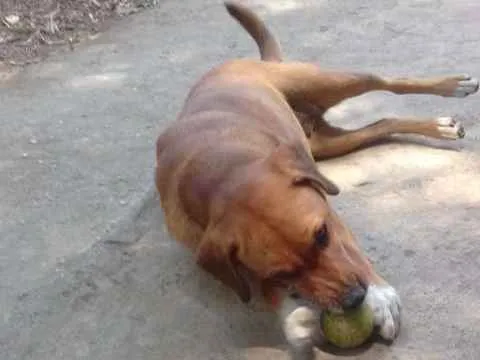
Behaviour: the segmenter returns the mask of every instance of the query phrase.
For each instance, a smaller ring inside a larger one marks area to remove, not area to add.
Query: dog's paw
[[[464,74],[463,78],[458,81],[458,84],[456,88],[453,93],[453,96],[456,97],[462,98],[477,92],[479,88],[479,80],[475,78],[471,78],[470,76]]]
[[[464,138],[465,134],[464,126],[460,122],[456,120],[451,117],[438,117],[436,120],[437,125],[437,129],[441,137],[447,139],[454,140]]]
[[[400,331],[401,315],[401,305],[400,298],[395,289],[387,284],[385,285],[369,285],[365,301],[372,310],[374,314],[374,320],[375,324],[379,329],[380,336],[386,340],[391,341],[395,339]]]
[[[321,337],[320,320],[320,313],[316,310],[308,306],[301,305],[299,302],[292,298],[285,298],[279,311],[282,321],[283,331],[289,345],[290,358],[294,360],[314,360],[314,346]]]
[[[477,92],[479,88],[479,80],[468,75],[460,75],[446,78],[439,83],[439,87],[441,95],[449,97],[454,97],[463,98],[469,95],[473,94]]]
[[[283,327],[284,333],[289,343],[300,346],[301,344],[313,341],[318,330],[319,318],[319,314],[306,306],[300,306],[288,314],[283,320]]]

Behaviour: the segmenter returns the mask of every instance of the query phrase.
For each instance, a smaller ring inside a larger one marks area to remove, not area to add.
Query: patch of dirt
[[[49,52],[59,45],[69,45],[72,50],[75,44],[84,38],[104,30],[110,20],[137,12],[142,9],[156,6],[160,0],[0,0],[0,63],[12,65],[23,65],[40,61],[47,56]]]

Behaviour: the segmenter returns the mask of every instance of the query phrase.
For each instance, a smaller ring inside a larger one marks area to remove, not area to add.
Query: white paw
[[[457,121],[451,117],[440,117],[436,119],[437,123],[437,129],[443,138],[455,140],[456,139],[463,138],[465,135],[465,131],[463,126],[461,122]]]
[[[297,347],[310,343],[314,340],[318,331],[319,323],[319,315],[317,312],[306,306],[300,306],[283,318],[283,330],[288,342]]]
[[[279,310],[284,334],[289,345],[290,358],[293,360],[312,360],[315,358],[314,351],[315,344],[321,339],[320,312],[313,308],[302,304],[296,299],[287,296],[283,300]]]
[[[370,307],[374,314],[374,319],[375,325],[379,327],[379,332],[383,339],[391,341],[396,338],[400,330],[401,316],[401,304],[399,296],[394,288],[388,285],[369,285],[365,301]]]
[[[463,79],[462,79],[458,81],[458,84],[452,95],[453,97],[457,97],[462,98],[474,93],[478,91],[479,87],[479,80],[475,78],[471,78],[470,76],[464,74]]]

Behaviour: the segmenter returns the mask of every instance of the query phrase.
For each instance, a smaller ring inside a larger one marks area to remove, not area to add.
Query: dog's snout
[[[366,294],[366,290],[364,286],[360,285],[355,285],[357,286],[350,287],[347,291],[342,300],[342,308],[347,310],[348,309],[353,309],[361,305],[363,302],[365,298]]]

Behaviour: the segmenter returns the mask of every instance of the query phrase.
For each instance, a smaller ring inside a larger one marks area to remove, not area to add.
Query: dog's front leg
[[[374,314],[374,325],[378,328],[379,334],[382,338],[388,341],[394,340],[399,334],[401,323],[401,304],[400,297],[395,288],[391,285],[377,273],[372,263],[368,257],[364,255],[350,230],[344,229],[348,232],[344,235],[352,241],[345,242],[345,249],[358,270],[358,273],[363,283],[367,285],[367,292],[364,301],[372,310]]]
[[[367,284],[367,292],[364,301],[371,309],[374,315],[374,323],[378,330],[380,336],[387,341],[392,341],[398,336],[401,325],[401,313],[402,307],[400,297],[395,288],[391,285],[377,273],[369,259],[365,255],[357,256],[362,253],[358,250],[349,254],[358,261],[358,265],[362,267],[364,272],[362,277],[365,284]],[[351,243],[349,250],[358,249],[357,243]]]
[[[322,337],[320,322],[320,311],[304,303],[299,299],[287,294],[281,301],[278,311],[282,324],[282,328],[285,336],[288,343],[290,356],[291,360],[311,360],[315,359],[315,354],[314,350],[315,346]]]

